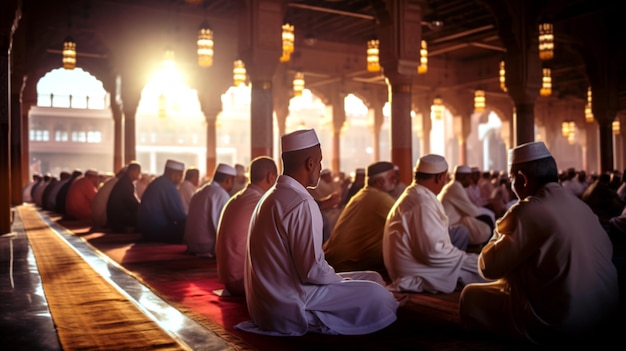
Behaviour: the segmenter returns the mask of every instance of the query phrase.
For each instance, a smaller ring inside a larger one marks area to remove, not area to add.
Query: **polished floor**
[[[34,256],[21,220],[16,213],[11,233],[6,233],[0,237],[0,344],[4,350],[62,350],[48,306]],[[47,224],[61,236],[98,272],[121,292],[184,347],[193,350],[228,350],[233,348],[212,332],[203,327],[168,304],[113,262],[97,254],[79,238],[70,234],[62,227],[44,217]]]

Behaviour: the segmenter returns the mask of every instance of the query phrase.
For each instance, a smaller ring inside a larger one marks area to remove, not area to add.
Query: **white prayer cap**
[[[515,147],[509,150],[508,160],[509,166],[512,165],[546,158],[552,156],[543,142],[529,142]]]
[[[220,163],[216,169],[216,173],[220,173],[228,175],[235,176],[237,175],[237,172],[235,168],[231,166],[226,164]]]
[[[168,169],[179,171],[184,171],[185,167],[184,168],[184,163],[169,159],[166,161],[165,168]]]
[[[98,176],[98,172],[94,169],[89,169],[85,172],[85,176]]]
[[[415,169],[416,172],[424,173],[429,174],[438,174],[443,172],[448,169],[448,165],[444,157],[439,155],[433,154],[429,154],[423,156],[418,159]]]
[[[320,144],[320,143],[314,129],[307,129],[305,130],[298,130],[288,134],[283,135],[281,138],[281,145],[283,153],[293,151],[306,149],[314,146]]]
[[[472,172],[471,168],[469,166],[463,165],[457,165],[456,167],[455,165],[454,173],[457,174],[471,174]]]

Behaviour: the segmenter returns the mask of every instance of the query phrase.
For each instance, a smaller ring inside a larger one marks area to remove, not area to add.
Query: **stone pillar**
[[[286,10],[286,2],[278,0],[251,0],[244,3],[248,6],[240,10],[239,52],[250,77],[251,87],[251,141],[251,159],[260,156],[273,156],[273,107],[272,84],[274,74],[278,65],[282,50],[281,28]]]
[[[341,147],[340,138],[342,129],[346,119],[344,100],[345,98],[342,87],[336,84],[332,88],[332,93],[330,98],[330,102],[332,106],[331,142],[330,168],[333,174],[338,174],[341,170],[340,157],[341,159]]]
[[[114,173],[121,169],[124,165],[124,115],[121,107],[118,103],[115,97],[115,93],[110,93],[110,107],[112,112],[114,124],[114,139],[113,162],[113,167]]]
[[[133,74],[129,73],[122,76],[121,81],[121,86],[122,108],[124,124],[124,162],[122,163],[127,164],[132,161],[136,160],[136,122],[135,118],[138,105],[141,98],[141,92],[143,88],[142,84],[138,81],[139,77],[135,77]]]
[[[207,126],[206,133],[206,176],[212,176],[217,166],[217,129],[216,131],[217,117],[222,110],[221,99],[221,95],[218,89],[213,88],[203,85],[201,89],[198,90],[198,96],[202,111],[205,117]]]
[[[594,85],[592,81],[592,89],[594,98],[592,106],[594,117],[598,124],[599,134],[599,173],[607,172],[614,169],[614,157],[613,140],[612,123],[617,115],[614,92],[610,93],[606,86],[599,87]]]
[[[286,91],[280,88],[275,96],[274,110],[276,114],[277,130],[279,138],[286,133],[286,120],[289,115],[289,98]],[[279,152],[278,160],[276,160],[279,172],[279,174],[282,173],[282,159]]]
[[[408,185],[412,179],[412,154],[411,97],[412,80],[417,74],[417,68],[419,61],[419,50],[421,39],[421,28],[422,10],[419,4],[400,0],[385,1],[385,8],[378,9],[380,50],[380,61],[390,89],[391,117],[391,161],[400,168],[400,180]]]
[[[381,160],[380,143],[380,136],[381,130],[384,120],[383,108],[386,102],[387,96],[386,92],[383,91],[382,93],[375,92],[371,94],[371,108],[373,111],[373,119],[371,127],[372,139],[372,146],[373,152],[371,162],[377,162]]]
[[[23,79],[14,79],[11,91],[10,114],[10,161],[11,183],[11,205],[16,206],[23,204],[23,189],[26,184],[22,184],[22,169],[21,165],[22,143],[21,136],[23,132],[21,113],[20,94],[23,83]]]

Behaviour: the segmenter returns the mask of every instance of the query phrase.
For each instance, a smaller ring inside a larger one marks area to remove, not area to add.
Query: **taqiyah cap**
[[[98,172],[94,169],[89,169],[85,172],[85,176],[97,176],[98,174]]]
[[[377,162],[369,165],[367,168],[367,176],[370,177],[389,171],[394,169],[394,165],[392,163],[384,161],[380,161],[382,162]]]
[[[428,154],[419,158],[416,164],[415,171],[417,172],[429,174],[438,174],[443,172],[448,169],[448,165],[444,157],[439,155],[433,154]]]
[[[314,146],[320,144],[320,143],[314,129],[306,129],[304,130],[298,130],[288,134],[283,135],[281,138],[281,144],[282,152],[287,152],[306,149]]]
[[[165,168],[168,169],[179,171],[184,171],[185,168],[184,163],[169,159],[166,161]]]
[[[471,170],[474,174],[474,172],[480,172],[480,171],[479,167],[475,166],[473,166],[472,168],[471,166]]]
[[[364,168],[357,168],[355,173],[358,174],[365,174],[366,172]]]
[[[523,144],[519,145],[509,150],[508,159],[509,165],[512,165],[532,161],[550,157],[552,156],[548,150],[544,142],[530,142]]]
[[[471,168],[469,166],[463,165],[457,165],[456,167],[455,165],[454,173],[457,174],[457,173],[462,174],[471,174],[472,172]]]
[[[226,164],[221,163],[217,165],[216,172],[219,173],[220,173],[228,175],[235,176],[237,175],[237,172],[235,168],[231,166]]]

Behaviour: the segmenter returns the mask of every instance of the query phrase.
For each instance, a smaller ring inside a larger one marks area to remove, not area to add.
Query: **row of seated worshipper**
[[[339,271],[374,270],[387,277],[387,288],[395,292],[449,292],[461,289],[460,312],[463,328],[523,339],[540,345],[571,337],[578,340],[591,336],[612,320],[619,298],[616,266],[612,263],[612,246],[597,217],[589,206],[559,184],[556,163],[544,143],[529,143],[517,147],[509,152],[513,190],[518,198],[500,218],[491,234],[477,241],[487,240],[478,254],[465,252],[452,243],[450,228],[452,221],[446,207],[456,206],[447,198],[453,191],[458,198],[467,197],[461,188],[469,169],[463,165],[455,167],[452,179],[448,179],[448,167],[444,158],[438,155],[424,155],[417,162],[414,181],[396,202],[385,191],[386,172],[381,172],[378,185],[373,181],[378,164],[369,166],[364,188],[355,194],[345,207],[331,236],[323,246],[328,263]],[[588,279],[595,282],[593,288],[586,285]]]
[[[60,172],[59,177],[48,174],[41,176],[37,174],[33,175],[32,181],[25,186],[23,192],[25,202],[33,203],[41,209],[58,213],[69,219],[87,220],[91,220],[91,203],[97,192],[97,188],[99,184],[103,179],[96,169],[88,169],[84,173],[80,170],[76,169],[71,173],[64,171]]]

